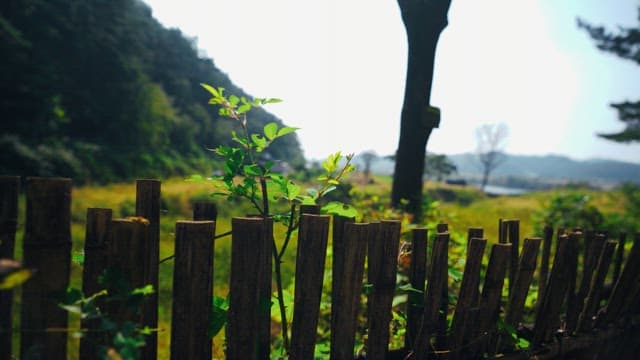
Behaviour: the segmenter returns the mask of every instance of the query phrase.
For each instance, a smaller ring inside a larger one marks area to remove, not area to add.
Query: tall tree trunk
[[[392,191],[392,206],[396,208],[404,208],[420,219],[422,212],[422,180],[424,168],[427,142],[433,128],[438,127],[439,117],[439,112],[430,107],[430,94],[432,85],[435,55],[437,43],[441,32],[448,24],[447,15],[451,0],[398,0],[408,39],[408,61],[404,100],[401,117],[401,124],[399,144],[397,149]],[[405,207],[402,200],[408,201]]]

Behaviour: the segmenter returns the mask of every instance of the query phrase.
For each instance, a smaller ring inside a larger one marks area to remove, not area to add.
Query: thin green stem
[[[291,206],[290,214],[290,218],[289,222],[285,236],[285,239],[278,255],[278,259],[282,258],[290,241],[293,231],[297,228],[297,224],[295,224],[295,221],[294,217],[296,206],[294,202]]]

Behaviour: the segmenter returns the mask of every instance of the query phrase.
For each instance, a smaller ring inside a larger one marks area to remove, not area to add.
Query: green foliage
[[[640,66],[640,21],[636,27],[618,27],[617,33],[608,32],[603,26],[594,26],[578,18],[578,26],[587,31],[600,50],[612,53],[623,59],[630,60]],[[610,105],[618,112],[618,119],[625,124],[625,129],[620,132],[611,134],[598,134],[602,137],[617,142],[636,142],[640,141],[640,101],[626,101]],[[640,15],[640,6],[638,10]]]
[[[355,169],[351,163],[353,155],[342,156],[340,152],[332,154],[322,164],[323,172],[317,179],[319,183],[319,188],[310,188],[303,192],[301,187],[284,175],[272,171],[274,163],[270,158],[260,157],[275,141],[295,132],[298,128],[288,127],[280,127],[276,122],[266,123],[259,132],[252,132],[249,126],[248,113],[252,110],[267,104],[277,103],[282,100],[271,98],[262,98],[248,99],[244,96],[226,95],[224,87],[214,87],[207,84],[200,84],[210,95],[209,104],[219,106],[218,114],[233,120],[240,128],[241,132],[231,131],[232,144],[218,146],[212,151],[223,158],[223,173],[211,178],[216,188],[213,196],[226,196],[228,200],[241,199],[248,200],[262,218],[270,218],[286,227],[285,237],[279,250],[274,238],[273,243],[274,271],[277,290],[276,295],[282,330],[282,345],[283,353],[287,353],[289,348],[288,333],[287,308],[293,308],[288,304],[283,287],[281,266],[283,257],[292,235],[298,227],[296,220],[300,215],[298,210],[301,205],[319,205],[319,200],[325,195],[336,189],[343,177]],[[352,217],[357,216],[357,211],[351,206],[337,202],[330,202],[321,207],[324,213]],[[279,201],[289,204],[289,211],[282,214],[273,213],[273,208]],[[223,318],[219,317],[212,333],[218,332]],[[202,181],[202,176],[192,176],[191,181]]]
[[[86,297],[80,290],[73,288],[68,288],[59,302],[59,306],[68,312],[78,316],[84,320],[94,320],[99,321],[98,332],[106,334],[103,338],[108,339],[108,343],[97,344],[98,358],[105,359],[120,358],[126,360],[140,359],[140,350],[145,344],[144,338],[154,330],[130,320],[119,321],[110,317],[103,309],[107,304],[110,309],[120,309],[136,316],[140,315],[142,300],[155,291],[152,285],[148,285],[138,288],[132,288],[125,279],[121,271],[115,268],[107,268],[99,278],[99,283],[106,288]],[[79,329],[74,333],[78,336],[86,336],[83,329]]]
[[[425,158],[424,174],[428,177],[436,180],[441,181],[450,175],[457,172],[457,166],[447,158],[446,155],[440,154],[434,154],[428,153]]]
[[[556,228],[562,227],[566,228],[579,227],[586,229],[598,229],[604,222],[604,217],[598,208],[590,203],[590,196],[579,193],[561,193],[552,197],[543,210],[534,214],[534,229],[535,233],[541,234],[544,226],[548,224]]]
[[[227,315],[229,307],[229,300],[218,296],[213,296],[212,301],[212,307],[209,326],[208,331],[208,335],[213,338],[217,334],[220,332],[226,323],[227,319]]]
[[[90,182],[102,183],[145,177],[162,177],[209,171],[211,166],[206,149],[230,143],[225,134],[234,127],[219,119],[220,106],[206,107],[202,105],[206,97],[200,91],[199,80],[204,79],[220,84],[236,93],[240,112],[249,110],[240,99],[250,97],[233,84],[230,79],[215,66],[212,60],[200,57],[194,40],[186,38],[179,30],[165,28],[153,18],[150,8],[142,1],[128,0],[68,2],[64,0],[0,1],[0,53],[4,54],[0,67],[0,98],[2,102],[0,109],[0,172],[19,175],[60,176],[72,177],[75,183]],[[301,166],[304,162],[296,136],[290,136],[271,147],[269,153],[272,157],[287,158],[293,167]],[[273,122],[282,127],[281,120],[259,108],[252,113],[251,121],[257,128]]]

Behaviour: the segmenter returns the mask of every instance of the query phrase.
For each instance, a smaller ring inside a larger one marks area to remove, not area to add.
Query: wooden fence
[[[354,359],[354,345],[365,276],[369,285],[366,300],[367,327],[365,359],[473,359],[487,357],[546,359],[575,358],[633,358],[639,349],[637,322],[640,302],[640,236],[636,234],[631,252],[624,254],[624,236],[612,241],[605,232],[545,229],[544,238],[526,238],[521,243],[518,220],[499,221],[499,242],[489,243],[479,228],[469,229],[465,266],[455,304],[449,304],[449,234],[446,224],[440,224],[432,237],[423,227],[411,230],[411,251],[408,275],[411,286],[422,291],[412,293],[407,303],[405,347],[389,351],[389,330],[396,287],[401,230],[400,222],[390,221],[362,224],[343,218],[334,218],[332,242],[331,359]],[[11,335],[19,333],[21,358],[66,359],[67,331],[67,313],[57,306],[53,296],[68,287],[71,257],[70,219],[71,183],[70,179],[27,178],[23,252],[24,266],[38,270],[23,286],[19,330],[12,323],[12,292],[0,291],[0,360],[10,359],[18,350],[11,347]],[[226,355],[228,359],[269,359],[271,319],[263,304],[269,303],[272,294],[271,263],[272,222],[261,218],[233,218],[232,227],[230,301],[226,331]],[[212,296],[216,207],[205,203],[194,206],[194,221],[177,221],[175,228],[174,280],[170,353],[172,359],[210,359],[213,345],[207,333]],[[134,287],[150,284],[158,288],[160,181],[140,179],[137,183],[136,218],[114,220],[110,209],[87,209],[83,290],[87,295],[99,291],[98,276],[106,267],[119,267]],[[290,351],[290,359],[313,359],[331,218],[312,209],[300,219]],[[13,258],[18,209],[19,177],[0,177],[0,258]],[[80,340],[79,359],[95,358],[94,344],[101,338],[94,321],[82,321],[82,328],[90,331]],[[153,328],[157,327],[158,300],[155,295],[146,301],[141,315],[133,319]],[[157,359],[157,339],[151,334],[142,353],[142,359]],[[534,277],[540,285],[535,309],[524,306]],[[131,314],[106,307],[110,315],[122,320]],[[531,343],[527,350],[518,349],[515,342],[523,338]],[[533,324],[522,324],[524,313],[535,313]],[[481,263],[486,251],[489,259],[485,268]],[[498,329],[517,329],[517,334]],[[448,326],[447,313],[454,314]]]

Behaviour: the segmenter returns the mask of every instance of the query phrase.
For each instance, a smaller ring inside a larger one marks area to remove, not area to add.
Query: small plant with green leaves
[[[130,314],[130,318],[140,318],[141,306],[146,296],[151,295],[154,291],[152,284],[137,288],[132,288],[118,269],[108,267],[99,278],[100,285],[104,286],[104,289],[88,296],[84,295],[81,290],[69,287],[58,305],[68,312],[77,315],[84,321],[94,321],[98,323],[94,334],[100,335],[91,337],[92,341],[99,340],[93,345],[97,352],[94,356],[101,359],[113,359],[134,360],[140,358],[140,350],[145,344],[145,337],[151,334],[154,330],[135,321],[129,320],[117,319],[103,309],[115,309],[119,312]],[[80,337],[87,336],[87,329],[78,329],[73,335]]]
[[[318,186],[304,190],[289,177],[273,171],[274,162],[263,156],[271,144],[278,139],[293,133],[298,129],[293,127],[281,126],[274,122],[264,125],[261,133],[250,133],[247,114],[253,109],[268,104],[279,103],[280,99],[270,98],[261,98],[249,99],[232,95],[226,96],[223,88],[201,84],[211,95],[209,104],[219,106],[219,114],[238,123],[241,132],[231,131],[231,138],[236,146],[221,145],[212,150],[224,159],[223,174],[212,178],[216,188],[214,195],[247,200],[252,204],[255,211],[264,219],[271,218],[287,227],[280,249],[273,240],[273,254],[274,274],[277,292],[276,296],[282,325],[282,337],[283,351],[288,352],[289,346],[286,301],[283,289],[281,266],[283,258],[292,235],[297,228],[301,205],[320,205],[323,213],[355,218],[357,211],[351,206],[336,201],[321,204],[321,199],[336,188],[344,177],[355,169],[352,163],[353,154],[344,156],[339,152],[332,154],[322,163],[323,173],[317,177]],[[271,205],[286,203],[288,211],[281,213],[276,213]],[[199,175],[191,180],[203,180]]]

